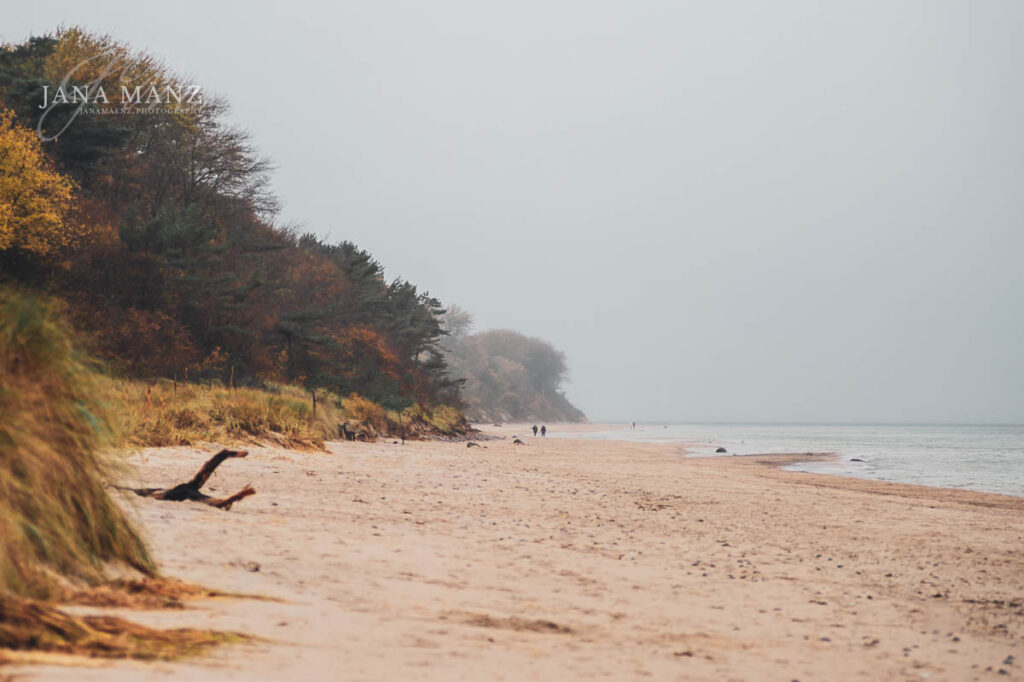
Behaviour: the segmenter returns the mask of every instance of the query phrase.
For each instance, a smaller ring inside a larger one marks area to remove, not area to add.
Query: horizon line
[[[605,420],[587,420],[592,424],[616,424],[628,425],[634,422],[638,425],[657,426],[715,425],[730,426],[879,426],[945,426],[952,427],[956,426],[983,427],[1024,427],[1024,422],[929,422],[845,421],[736,421],[732,420],[722,421],[714,420],[674,421]]]

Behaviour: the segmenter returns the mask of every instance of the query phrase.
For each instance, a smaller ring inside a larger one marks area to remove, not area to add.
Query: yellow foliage
[[[78,27],[72,27],[57,31],[58,42],[54,51],[46,57],[45,70],[47,77],[55,83],[61,83],[67,76],[68,86],[83,85],[99,80],[105,87],[116,86],[123,75],[123,71],[133,65],[133,58],[126,47],[116,42],[108,35],[100,35],[92,34]],[[139,67],[152,67],[148,60]]]
[[[180,90],[181,83],[162,61],[142,52],[137,51],[107,35],[93,34],[79,27],[63,28],[57,32],[58,43],[54,51],[46,58],[44,72],[51,81],[60,84],[67,80],[67,88],[89,86],[88,97],[94,97],[101,86],[105,96],[119,107],[138,110],[150,107],[147,99],[152,87],[161,94],[167,86]],[[194,125],[194,117],[184,112],[192,107],[182,107],[182,113],[165,114],[164,118],[171,117],[186,125]],[[127,89],[128,97],[123,97],[122,88]],[[133,100],[137,88],[141,97]]]
[[[35,133],[16,125],[12,112],[0,110],[0,250],[15,249],[39,256],[48,255],[71,240],[72,234],[65,221],[72,197],[73,186],[71,181],[55,171],[41,148],[41,144]]]

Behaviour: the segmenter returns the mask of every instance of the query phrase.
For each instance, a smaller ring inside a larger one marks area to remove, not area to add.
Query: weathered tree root
[[[248,451],[235,451],[223,449],[208,460],[191,480],[169,489],[155,488],[129,488],[117,486],[124,490],[129,490],[140,496],[169,501],[197,501],[224,510],[229,510],[234,503],[257,492],[248,484],[240,491],[226,498],[212,498],[200,491],[219,465],[226,459],[236,457],[247,457]]]

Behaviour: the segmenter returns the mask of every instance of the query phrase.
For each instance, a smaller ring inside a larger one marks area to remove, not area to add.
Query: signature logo
[[[55,141],[82,113],[117,114],[129,115],[161,113],[188,113],[191,109],[203,105],[201,86],[193,84],[171,84],[164,82],[152,71],[114,51],[110,51],[87,58],[69,70],[56,88],[46,85],[42,86],[42,102],[38,107],[42,112],[37,122],[36,131],[40,141]],[[43,129],[48,118],[58,107],[73,107],[67,120],[57,132],[47,136]],[[90,65],[99,67],[91,81],[73,85],[76,74],[93,70],[85,68]]]

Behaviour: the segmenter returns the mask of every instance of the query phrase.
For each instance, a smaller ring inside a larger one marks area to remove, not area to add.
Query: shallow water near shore
[[[804,452],[828,452],[837,454],[837,461],[801,463],[786,468],[792,470],[1024,496],[1024,425],[833,425],[711,424],[638,425],[634,430],[626,426],[609,430],[560,434],[555,428],[550,435],[645,442],[677,442],[686,445],[689,451],[700,456],[714,455],[717,448],[724,447],[729,455]]]

